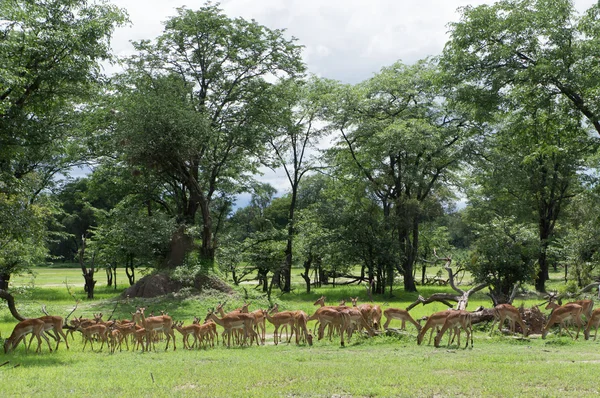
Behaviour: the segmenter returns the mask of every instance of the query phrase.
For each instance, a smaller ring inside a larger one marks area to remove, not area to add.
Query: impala
[[[582,314],[585,315],[587,321],[591,319],[594,303],[592,300],[577,300],[579,301],[570,302],[566,304],[576,304],[581,306],[582,308]],[[560,307],[560,305],[552,301],[552,298],[548,303],[545,309],[551,309],[553,310]]]
[[[312,347],[313,337],[312,333],[308,330],[307,326],[308,316],[304,311],[298,310],[300,311],[295,311],[295,318],[296,340],[296,344],[299,344],[302,339]]]
[[[236,329],[240,329],[244,330],[244,343],[246,340],[249,333],[251,336],[250,346],[255,338],[258,346],[258,337],[254,330],[255,316],[249,313],[228,314],[221,318],[219,318],[215,315],[213,310],[209,310],[205,319],[205,321],[210,319],[225,329],[224,335],[226,334],[228,338],[227,341],[227,346],[230,347],[231,339],[231,332]]]
[[[439,347],[439,344],[444,334],[448,329],[455,330],[458,335],[458,346],[460,347],[460,328],[466,331],[466,343],[465,348],[469,345],[469,337],[471,342],[471,347],[473,347],[472,328],[471,316],[470,312],[462,310],[454,310],[456,311],[451,311],[447,314],[446,319],[441,329],[437,334],[434,340],[435,347]],[[452,344],[449,337],[449,341],[448,345]]]
[[[324,329],[327,325],[331,325],[332,327],[340,330],[341,341],[340,339],[341,346],[345,346],[344,339],[344,335],[343,331],[347,330],[350,324],[350,316],[348,312],[348,308],[340,308],[339,310],[334,307],[321,307],[311,316],[306,321],[317,320],[319,324],[318,339],[321,340],[324,334]]]
[[[405,324],[407,321],[412,324],[416,327],[417,331],[421,331],[421,325],[413,319],[409,312],[406,310],[398,308],[387,308],[383,313],[386,318],[386,321],[382,328],[387,330],[392,320],[401,320],[401,330],[405,330]]]
[[[351,301],[354,308],[356,308],[360,310],[364,318],[369,325],[373,325],[373,320],[374,306],[371,304],[362,304],[359,306],[357,305],[358,297],[353,298],[351,297]]]
[[[211,346],[214,346],[214,341],[216,337],[216,342],[217,346],[219,344],[218,335],[216,328],[216,323],[211,320],[207,320],[202,324],[205,329],[206,329],[207,337],[210,342]],[[196,324],[200,324],[200,320],[198,317],[194,317],[194,319],[193,323]]]
[[[492,335],[494,330],[494,326],[497,321],[499,323],[498,328],[501,332],[505,320],[508,320],[509,322],[510,329],[513,334],[515,333],[515,326],[517,322],[520,325],[523,333],[523,338],[525,338],[528,332],[528,329],[522,319],[518,309],[510,304],[500,304],[494,307],[494,321],[490,331],[490,335]]]
[[[573,336],[565,325],[565,322],[570,320],[574,321],[577,327],[577,334],[575,338],[577,340],[582,324],[583,307],[577,304],[566,304],[554,309],[550,316],[550,318],[547,323],[542,332],[542,338],[545,338],[550,327],[557,323],[559,324],[559,336],[562,332],[562,326],[565,326],[565,328],[570,337],[573,338]]]
[[[100,350],[102,350],[104,343],[110,344],[108,342],[108,334],[109,330],[108,327],[103,324],[94,324],[96,325],[89,326],[85,328],[79,327],[78,329],[82,334],[85,341],[82,351],[84,351],[88,341],[89,341],[93,352],[93,337],[97,335],[102,342]]]
[[[196,324],[192,324],[187,326],[183,326],[183,321],[179,322],[175,322],[172,327],[177,330],[182,336],[183,346],[184,344],[184,349],[192,349],[189,345],[189,335],[191,335],[195,338],[192,347],[195,346],[199,339],[200,333],[200,325]]]
[[[122,350],[122,341],[125,340],[127,350],[129,351],[128,341],[128,337],[134,334],[139,327],[141,330],[141,326],[136,325],[135,322],[127,321],[127,323],[123,322],[114,324],[114,328],[119,331],[119,338],[118,343],[120,351]]]
[[[594,342],[596,339],[598,327],[600,326],[600,309],[595,309],[592,313],[588,321],[585,331],[584,330],[585,339],[588,340],[589,338],[591,328],[594,327],[595,329]]]
[[[443,326],[450,311],[446,310],[447,311],[441,311],[433,314],[428,318],[426,323],[424,327],[420,331],[418,335],[417,342],[419,346],[422,342],[423,338],[427,331],[427,330],[432,329],[430,335],[428,344],[431,344],[431,340],[434,328],[439,328]]]
[[[55,350],[57,350],[60,342],[60,335],[64,338],[67,349],[69,349],[67,338],[65,334],[62,329],[63,327],[63,318],[59,316],[43,316],[37,319],[44,321],[44,332],[49,331],[53,329],[55,338],[57,342]]]
[[[173,322],[171,317],[167,315],[154,316],[146,318],[144,314],[145,308],[139,308],[134,315],[134,319],[136,319],[136,323],[140,324],[146,330],[146,351],[148,351],[152,333],[161,331],[165,333],[167,337],[167,341],[165,349],[167,351],[171,338],[173,341],[173,350],[176,350],[176,344],[174,332],[172,326]]]
[[[41,352],[41,338],[45,338],[51,353],[52,351],[49,340],[43,333],[45,324],[42,320],[36,319],[28,319],[18,323],[14,328],[11,334],[4,342],[4,350],[5,354],[10,352],[18,345],[21,340],[23,340],[27,353],[34,336],[38,340],[38,346],[35,353]],[[32,335],[27,346],[25,336],[31,333]]]
[[[281,326],[285,325],[290,327],[293,333],[295,326],[296,320],[295,316],[295,312],[289,311],[278,312],[274,312],[271,317],[267,311],[263,311],[264,316],[270,323],[274,325],[274,344],[277,345],[279,341],[279,335],[278,331]],[[291,339],[291,334],[288,338],[286,330],[286,337],[288,344]],[[274,310],[277,311],[277,307],[273,307],[272,311]]]

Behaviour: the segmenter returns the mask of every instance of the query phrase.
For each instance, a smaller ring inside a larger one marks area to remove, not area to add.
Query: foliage
[[[534,231],[526,225],[517,223],[514,219],[496,217],[486,223],[478,225],[472,260],[468,267],[476,280],[489,283],[491,292],[498,297],[502,295],[508,297],[515,283],[530,282],[533,278],[537,248]]]
[[[470,104],[475,117],[487,119],[491,113],[503,109],[513,89],[523,87],[538,88],[547,99],[562,97],[575,110],[585,117],[600,134],[600,112],[598,97],[600,77],[600,47],[598,40],[600,29],[600,4],[595,4],[582,15],[577,15],[572,0],[502,0],[490,5],[461,7],[461,21],[450,24],[450,39],[445,48],[441,62],[456,89],[455,97],[459,102]]]
[[[421,61],[410,67],[398,62],[389,67],[383,68],[379,74],[354,88],[345,90],[339,102],[334,124],[341,136],[336,149],[339,153],[337,161],[354,163],[359,176],[370,184],[369,191],[380,202],[387,226],[397,240],[396,246],[400,255],[397,268],[404,278],[404,289],[415,292],[413,269],[417,257],[419,224],[429,209],[435,208],[434,204],[445,200],[450,192],[443,187],[453,181],[455,173],[467,158],[470,138],[474,128],[457,109],[452,109],[444,100],[444,93],[439,83],[441,76],[435,63],[431,61]]]
[[[134,44],[138,54],[128,60],[128,70],[116,79],[117,91],[115,106],[120,110],[116,123],[115,147],[126,162],[139,168],[140,172],[154,175],[163,185],[162,197],[167,196],[176,204],[174,213],[182,227],[183,235],[187,226],[194,226],[197,211],[201,217],[201,255],[209,261],[213,261],[218,222],[213,219],[215,197],[222,197],[241,192],[257,169],[259,156],[263,152],[264,132],[270,105],[270,95],[265,95],[271,86],[270,79],[296,75],[304,70],[299,55],[299,46],[284,38],[283,33],[240,18],[230,19],[216,6],[209,3],[196,11],[180,8],[177,15],[166,22],[164,33],[153,42],[146,40]],[[174,267],[181,263],[180,257],[168,262]],[[189,245],[184,251],[192,250]]]

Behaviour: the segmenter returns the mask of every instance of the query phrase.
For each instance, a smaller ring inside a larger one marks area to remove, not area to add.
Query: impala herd
[[[95,314],[93,319],[76,318],[70,321],[66,335],[63,331],[63,318],[55,315],[29,319],[19,322],[4,343],[5,354],[16,348],[22,339],[27,351],[35,337],[38,343],[36,352],[40,352],[43,338],[52,352],[47,334],[56,340],[56,351],[62,338],[69,349],[67,335],[76,330],[81,332],[84,342],[83,351],[89,342],[92,349],[94,341],[101,342],[101,350],[105,343],[113,353],[118,347],[121,351],[124,344],[129,351],[129,341],[135,351],[140,347],[145,351],[155,348],[155,342],[162,336],[166,336],[166,351],[172,339],[173,350],[176,349],[175,329],[181,334],[184,348],[213,346],[220,343],[216,325],[222,327],[221,342],[229,348],[232,343],[239,345],[265,344],[267,320],[274,326],[273,341],[276,346],[282,340],[283,330],[286,335],[284,340],[289,344],[294,334],[296,344],[305,343],[312,345],[313,335],[307,322],[316,321],[315,330],[320,341],[326,335],[331,341],[334,336],[338,336],[343,347],[347,337],[348,341],[355,331],[363,331],[374,337],[381,328],[387,330],[392,320],[401,321],[401,329],[405,330],[406,322],[412,324],[418,332],[417,343],[421,344],[428,330],[430,330],[429,345],[436,329],[434,344],[438,348],[446,330],[449,334],[448,346],[457,338],[460,347],[460,335],[463,330],[466,335],[465,349],[470,342],[473,348],[472,315],[468,311],[448,310],[435,313],[426,318],[424,327],[412,318],[408,311],[398,308],[389,308],[384,311],[377,305],[365,304],[357,305],[358,298],[351,298],[351,308],[343,301],[337,306],[326,306],[324,295],[313,304],[320,307],[310,317],[303,311],[279,311],[277,304],[268,311],[260,309],[250,312],[248,303],[236,310],[226,313],[223,309],[224,303],[209,311],[203,321],[196,317],[191,325],[184,326],[182,322],[175,322],[166,314],[145,317],[145,308],[138,308],[130,320],[102,322],[102,313]],[[546,308],[553,310],[542,332],[542,338],[546,337],[550,328],[558,323],[560,335],[564,328],[572,338],[568,326],[571,321],[577,328],[576,340],[585,323],[584,337],[589,340],[591,328],[595,330],[594,341],[600,324],[600,309],[593,310],[593,300],[580,300],[562,306],[550,301]],[[494,309],[494,321],[490,333],[491,335],[497,322],[499,331],[507,320],[511,331],[515,334],[515,326],[519,323],[524,337],[528,335],[528,328],[521,317],[519,310],[510,304],[499,304]],[[381,327],[382,314],[387,319]],[[28,345],[25,337],[31,334]],[[190,345],[190,335],[194,340]]]

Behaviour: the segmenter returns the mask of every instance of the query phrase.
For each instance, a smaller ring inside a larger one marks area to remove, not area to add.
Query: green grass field
[[[178,349],[164,352],[164,343],[157,344],[157,352],[126,351],[110,354],[107,348],[82,351],[81,337],[77,334],[68,351],[62,343],[57,352],[50,353],[46,344],[40,354],[26,353],[22,345],[10,355],[0,354],[0,364],[10,361],[0,368],[3,397],[76,395],[85,396],[143,395],[148,396],[205,396],[209,397],[250,396],[354,397],[373,396],[439,397],[470,396],[576,397],[597,395],[600,390],[597,377],[600,360],[600,341],[573,340],[549,334],[546,340],[535,338],[522,340],[497,334],[490,338],[486,325],[477,325],[473,348],[417,346],[415,329],[408,326],[408,334],[365,338],[356,335],[343,349],[338,341],[316,341],[313,347],[282,344],[274,346],[268,337],[266,346],[238,348],[217,347],[205,350],[183,350],[181,336],[177,334]],[[114,318],[125,318],[141,304],[150,311],[167,310],[174,319],[190,323],[194,315],[204,317],[208,309],[225,300],[229,310],[244,302],[244,292],[231,296],[213,291],[199,297],[184,294],[151,300],[122,300],[114,290],[104,287],[104,275],[98,274],[97,300],[85,301],[80,271],[76,269],[37,269],[34,283],[27,277],[13,279],[13,286],[23,286],[15,291],[19,311],[26,317],[40,316],[42,304],[53,314],[66,316],[75,305],[64,284],[66,278],[72,291],[81,301],[74,316],[90,316],[96,312],[103,312],[106,319],[116,306]],[[358,295],[366,301],[365,288],[360,286],[316,289],[311,295],[304,294],[300,283],[296,293],[275,298],[281,309],[302,309],[312,314],[314,300],[324,293],[329,304],[336,304],[339,299]],[[384,309],[391,306],[406,308],[418,295],[405,293],[399,288],[394,299],[375,298]],[[6,338],[16,323],[4,304],[0,309],[0,333]],[[245,287],[253,308],[267,307],[268,301],[250,286]],[[415,307],[410,313],[416,318],[445,308],[441,303]],[[491,306],[490,300],[482,292],[471,299],[469,308],[473,309],[480,305]],[[515,305],[531,305],[545,300],[533,296],[515,301]],[[419,294],[426,296],[447,288],[420,287]]]

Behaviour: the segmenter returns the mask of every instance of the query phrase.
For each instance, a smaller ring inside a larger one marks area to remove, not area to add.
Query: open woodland
[[[568,0],[501,0],[489,5],[461,7],[457,21],[448,21],[449,38],[442,52],[408,65],[399,60],[353,85],[313,74],[303,60],[302,40],[252,20],[229,17],[212,1],[197,9],[177,8],[159,36],[134,42],[135,54],[120,58],[111,53],[110,39],[114,29],[128,23],[127,12],[104,0],[9,0],[0,2],[0,330],[6,348],[19,341],[9,337],[13,329],[34,335],[47,324],[34,318],[47,314],[65,318],[75,308],[64,327],[78,330],[70,344],[50,353],[44,340],[39,354],[20,345],[0,358],[2,396],[129,394],[211,396],[584,396],[598,394],[596,370],[600,355],[597,340],[559,336],[557,325],[542,330],[550,311],[548,301],[559,304],[598,297],[600,281],[600,191],[598,181],[600,141],[600,2],[581,12]],[[102,313],[105,320],[135,318],[150,346],[154,327],[173,333],[173,321],[188,325],[222,305],[230,312],[248,302],[256,315],[236,314],[231,324],[252,339],[254,320],[277,303],[280,311],[294,311],[294,327],[308,340],[316,318],[343,330],[331,341],[314,333],[312,343],[274,344],[274,327],[267,322],[266,345],[236,344],[187,350],[176,331],[177,350],[164,350],[164,339],[153,351],[100,349],[88,326],[112,332],[113,327],[70,322]],[[397,320],[386,333],[374,323],[376,309],[326,308],[317,313],[313,303],[323,295],[328,307],[357,296],[360,304],[407,309],[416,320],[453,307],[461,312],[441,316],[467,333],[472,323],[474,347],[452,345],[417,344],[417,327],[401,331]],[[539,317],[529,337],[489,331],[499,304],[511,304]],[[563,320],[566,331],[592,319],[582,301],[555,309],[549,320]],[[288,184],[284,193],[264,181],[260,172],[271,168]],[[119,64],[117,72],[106,77],[102,63]],[[69,177],[77,166],[90,171],[84,178]],[[355,324],[367,330],[351,334]]]

